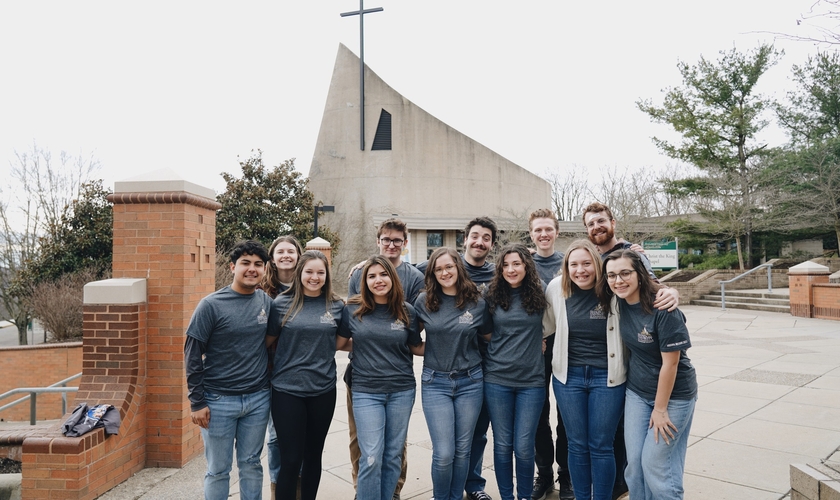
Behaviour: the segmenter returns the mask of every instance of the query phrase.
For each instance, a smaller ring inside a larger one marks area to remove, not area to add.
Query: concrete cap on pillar
[[[305,244],[306,249],[314,249],[331,248],[330,242],[320,237],[316,237]]]
[[[136,304],[147,302],[146,285],[146,279],[126,278],[115,278],[87,283],[84,287],[84,304]]]
[[[173,170],[165,168],[149,172],[120,181],[115,182],[114,193],[133,193],[142,192],[146,193],[161,192],[186,192],[198,196],[215,200],[215,193],[212,189],[198,185],[183,179]]]
[[[811,261],[807,261],[791,267],[787,270],[789,275],[830,275],[830,269],[826,266]]]

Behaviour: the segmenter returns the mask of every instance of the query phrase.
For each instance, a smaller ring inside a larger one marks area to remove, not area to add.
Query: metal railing
[[[767,268],[768,293],[772,293],[772,263],[765,263],[743,273],[729,280],[719,282],[721,289],[721,300],[722,310],[726,310],[725,303],[725,285],[728,284],[733,283],[762,268]]]
[[[28,387],[14,389],[0,395],[0,400],[16,394],[29,394],[13,402],[0,407],[0,413],[4,410],[12,407],[29,399],[30,401],[30,425],[36,425],[37,399],[37,394],[50,393],[61,393],[62,397],[62,415],[66,414],[67,408],[67,402],[66,393],[78,391],[78,387],[66,387],[67,383],[81,377],[81,372],[47,387]]]

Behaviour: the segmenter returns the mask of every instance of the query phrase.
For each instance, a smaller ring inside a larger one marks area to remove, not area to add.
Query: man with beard
[[[648,258],[644,254],[641,247],[615,237],[616,222],[609,207],[599,202],[595,202],[583,209],[583,221],[587,231],[588,238],[597,248],[603,259],[616,250],[632,249],[641,255],[643,264],[654,281],[659,282],[653,271]],[[615,500],[628,490],[622,473],[626,464],[626,453],[624,445],[624,426],[623,417],[618,427],[615,440],[616,478],[613,494]],[[664,287],[657,292],[656,300],[653,305],[657,309],[673,311],[679,304],[679,294],[676,289]]]

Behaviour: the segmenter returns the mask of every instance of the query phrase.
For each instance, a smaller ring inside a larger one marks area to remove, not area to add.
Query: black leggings
[[[315,500],[321,477],[322,455],[325,441],[334,412],[336,401],[336,388],[324,394],[312,397],[298,397],[272,389],[271,413],[277,435],[280,452],[280,469],[277,479],[275,500],[295,500],[298,475],[301,474],[301,500]]]

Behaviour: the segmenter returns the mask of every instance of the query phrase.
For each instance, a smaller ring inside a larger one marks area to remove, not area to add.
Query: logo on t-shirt
[[[590,319],[602,320],[606,319],[606,315],[604,314],[604,310],[602,305],[599,304],[590,311]]]
[[[641,343],[648,344],[646,343],[651,343],[655,342],[651,334],[647,331],[646,327],[643,327],[642,331],[638,333],[638,342]]]
[[[320,317],[320,323],[323,324],[328,324],[332,326],[336,326],[336,323],[333,316],[332,315],[328,310],[325,314]]]
[[[405,324],[399,319],[391,323],[391,330],[401,330],[405,329]]]
[[[263,308],[257,318],[258,324],[266,324],[268,320],[268,318],[265,309]]]
[[[459,317],[459,324],[472,324],[473,322],[473,316],[469,311],[465,311],[464,314]]]

